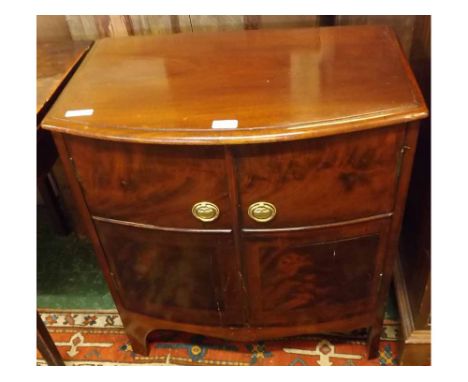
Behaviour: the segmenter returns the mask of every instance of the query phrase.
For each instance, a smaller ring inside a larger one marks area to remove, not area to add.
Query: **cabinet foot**
[[[371,327],[370,327],[367,344],[367,349],[368,359],[378,358],[379,354],[380,337],[382,329],[382,323],[378,324]]]
[[[129,340],[131,345],[134,352],[144,356],[148,356],[149,354],[149,349],[146,336],[142,338],[130,337],[129,335]]]
[[[145,356],[149,356],[148,336],[153,330],[157,330],[154,327],[146,322],[146,319],[140,320],[133,314],[125,311],[121,311],[121,317],[125,328],[126,334],[128,338],[133,351],[141,355]]]

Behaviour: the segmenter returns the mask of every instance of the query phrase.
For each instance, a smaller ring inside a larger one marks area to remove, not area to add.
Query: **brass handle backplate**
[[[275,217],[276,213],[276,209],[274,205],[268,202],[257,202],[250,205],[248,209],[248,215],[254,220],[258,222],[269,222]]]
[[[203,222],[209,222],[213,221],[217,219],[219,215],[219,208],[215,204],[205,201],[195,203],[192,208],[192,213],[194,217]]]

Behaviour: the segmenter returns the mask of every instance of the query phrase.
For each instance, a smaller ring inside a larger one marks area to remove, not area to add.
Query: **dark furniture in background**
[[[41,121],[72,75],[78,64],[91,45],[91,42],[56,42],[52,43],[37,43],[37,101],[36,105],[37,127],[37,187],[56,231],[60,234],[67,234],[70,230],[70,226],[60,205],[58,187],[51,170],[58,157],[57,151],[50,133],[40,128]]]
[[[370,26],[172,35],[100,40],[96,43],[41,125],[52,132],[71,188],[135,352],[147,354],[147,337],[156,329],[173,329],[231,339],[254,340],[308,333],[369,327],[369,357],[376,357],[385,303],[390,284],[419,127],[418,120],[428,115],[425,103],[394,33],[389,27]]]
[[[400,255],[397,260],[395,274],[395,287],[402,325],[402,346],[400,352],[400,361],[402,365],[431,365],[431,327],[430,323],[431,311],[431,164],[431,147],[430,118],[422,120],[422,127],[415,156],[414,169],[409,190],[408,199],[400,243]],[[410,57],[410,61],[427,103],[430,105],[431,51],[430,37],[431,27],[429,15],[418,19],[414,31],[414,42]]]
[[[58,157],[57,151],[50,133],[40,128],[41,121],[68,81],[84,55],[91,46],[91,42],[59,42],[55,43],[37,43],[37,101],[36,105],[37,127],[37,186],[55,230],[59,234],[67,234],[71,229],[59,201],[59,191],[51,170]],[[37,347],[49,365],[58,366],[64,366],[63,361],[38,313],[37,314]]]
[[[36,316],[37,328],[37,347],[49,366],[65,366],[64,362],[55,345],[50,335],[38,312]]]

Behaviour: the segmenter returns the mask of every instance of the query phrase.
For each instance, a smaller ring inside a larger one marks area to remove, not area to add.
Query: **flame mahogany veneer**
[[[147,355],[147,337],[156,330],[173,329],[223,338],[249,341],[309,333],[369,328],[369,357],[376,357],[387,292],[389,288],[420,119],[427,115],[427,108],[392,29],[378,26],[200,33],[98,40],[42,124],[52,131],[72,189],[134,350]],[[213,121],[238,120],[228,128],[214,129]]]

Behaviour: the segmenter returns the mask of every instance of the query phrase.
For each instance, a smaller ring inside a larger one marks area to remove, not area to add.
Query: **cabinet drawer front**
[[[92,215],[112,219],[157,226],[202,229],[231,229],[231,223],[228,191],[223,147],[182,147],[140,144],[106,141],[70,136],[65,136],[67,147],[72,158],[78,179],[84,192],[85,198]],[[213,203],[219,210],[219,216],[215,221],[203,222],[193,216],[192,209],[195,204],[203,201]]]
[[[218,326],[242,324],[242,297],[233,298],[236,292],[241,291],[240,279],[232,276],[238,274],[234,260],[232,239],[230,234],[201,233],[186,233],[162,232],[157,230],[141,229],[103,222],[95,222],[98,234],[118,287],[124,305],[129,310],[162,319],[199,324],[206,324]],[[238,280],[238,285],[232,282]]]
[[[244,261],[248,264],[249,295],[252,303],[252,323],[259,325],[273,325],[316,324],[354,319],[361,316],[369,316],[375,307],[384,250],[387,222],[375,222],[336,228],[277,234],[273,236],[269,234],[245,234]]]
[[[376,130],[303,141],[239,147],[237,151],[238,172],[243,226],[249,228],[274,228],[316,225],[356,219],[388,213],[393,210],[394,197],[396,185],[398,160],[404,132],[403,125]],[[267,202],[275,206],[276,214],[271,221],[257,222],[249,214],[249,207],[258,202]]]

